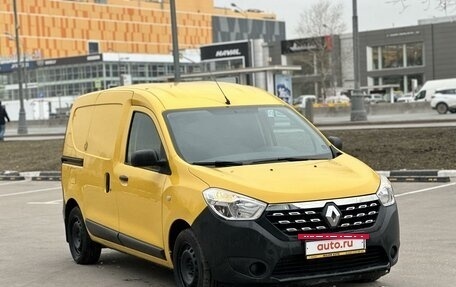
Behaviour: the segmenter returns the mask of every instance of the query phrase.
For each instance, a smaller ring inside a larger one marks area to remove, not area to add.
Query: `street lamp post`
[[[21,53],[19,35],[19,29],[20,27],[18,21],[17,9],[17,5],[16,0],[14,0],[13,3],[14,14],[15,32],[15,40],[17,59],[17,66],[18,84],[18,88],[20,105],[18,125],[18,131],[17,129],[18,134],[27,134],[28,132],[26,121],[26,115],[24,105],[23,92],[23,88],[21,60]]]
[[[231,5],[234,9],[235,7],[234,11],[242,14],[242,16],[243,14],[245,18],[248,19],[248,15],[246,11],[240,7],[235,3],[231,3]]]
[[[354,80],[354,88],[351,97],[351,121],[366,121],[367,117],[366,112],[364,106],[364,98],[360,90],[359,69],[359,42],[358,27],[357,4],[357,0],[352,0],[353,12],[353,46]]]
[[[178,35],[177,24],[177,18],[176,13],[175,0],[170,0],[171,25],[172,31],[173,54],[174,70],[174,81],[179,83],[180,79],[179,55]]]
[[[328,33],[328,34],[324,33],[325,37],[324,47],[323,46],[324,51],[323,54],[326,59],[326,52],[329,58],[328,61],[329,61],[328,65],[330,74],[329,76],[330,84],[330,89],[334,97],[335,95],[336,97],[336,89],[337,85],[336,74],[335,52],[334,45],[334,37],[333,30],[331,27],[324,23],[322,26],[327,29]],[[329,37],[329,45],[326,39],[326,37]],[[326,80],[326,76],[324,76],[324,80]]]

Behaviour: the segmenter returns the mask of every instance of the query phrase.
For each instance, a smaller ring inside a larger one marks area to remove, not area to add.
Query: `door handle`
[[[128,182],[128,176],[124,175],[120,175],[119,178],[121,182],[126,183]]]
[[[110,173],[106,172],[105,175],[105,192],[108,193],[109,193],[111,189],[110,182]]]

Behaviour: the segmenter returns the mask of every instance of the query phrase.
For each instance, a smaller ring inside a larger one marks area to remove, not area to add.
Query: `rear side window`
[[[435,92],[437,93],[444,94],[454,94],[456,93],[456,89],[447,89],[443,90],[439,90]]]
[[[133,115],[129,134],[127,151],[126,158],[126,163],[131,165],[131,157],[134,152],[141,150],[154,150],[158,154],[160,159],[163,160],[165,159],[165,155],[163,147],[155,125],[152,120],[148,115],[141,112],[135,112]]]

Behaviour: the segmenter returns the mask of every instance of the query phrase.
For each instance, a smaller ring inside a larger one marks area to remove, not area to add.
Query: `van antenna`
[[[219,89],[223,95],[226,101],[225,102],[226,105],[231,105],[231,103],[227,96],[225,94],[223,90],[219,84],[217,80],[210,69],[209,67],[209,73],[211,78],[217,85]]]
[[[216,83],[218,87],[225,99],[225,104],[227,105],[231,105],[231,103],[227,96],[225,94],[223,90],[212,73],[212,72],[209,68],[209,74],[212,80]],[[191,59],[186,57],[181,54],[179,55],[186,59],[190,61],[191,62],[197,64]]]
[[[212,78],[215,82],[223,95],[226,101],[225,100],[225,104],[230,105],[231,103],[229,99],[227,97],[217,81],[215,77],[214,78],[211,72],[210,73],[210,74]]]

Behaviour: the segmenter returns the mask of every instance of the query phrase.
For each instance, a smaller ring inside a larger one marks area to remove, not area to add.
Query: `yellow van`
[[[295,282],[373,281],[389,272],[398,259],[399,243],[398,212],[391,184],[363,163],[341,151],[341,142],[335,138],[327,139],[296,110],[273,95],[253,87],[227,83],[207,82],[132,85],[95,92],[77,98],[72,107],[65,138],[62,161],[63,210],[67,241],[74,261],[79,264],[94,264],[100,259],[101,248],[112,248],[173,269],[177,286],[216,286],[220,283],[241,284]]]

